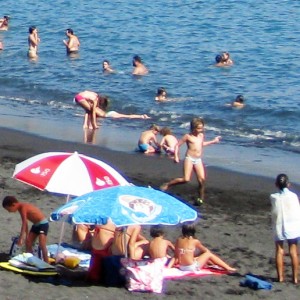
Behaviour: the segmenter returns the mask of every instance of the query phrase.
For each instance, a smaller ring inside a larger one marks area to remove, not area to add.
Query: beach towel
[[[262,289],[271,290],[273,285],[267,281],[260,279],[252,275],[246,275],[244,279],[240,281],[240,285],[244,287],[248,287],[255,290]]]
[[[9,263],[13,266],[21,268],[27,265],[30,266],[37,268],[39,270],[55,270],[55,267],[45,262],[39,258],[30,253],[24,253],[16,256],[9,260]]]
[[[228,274],[228,272],[219,268],[213,266],[211,267],[206,267],[201,269],[201,270],[193,272],[191,271],[183,271],[179,269],[174,267],[172,268],[164,268],[163,271],[163,275],[164,279],[178,279],[186,277],[199,277],[211,275],[221,275]]]
[[[163,287],[163,271],[167,258],[150,259],[138,260],[133,260],[129,258],[122,258],[121,262],[125,269],[126,286],[129,291],[142,292],[147,292],[162,293]]]

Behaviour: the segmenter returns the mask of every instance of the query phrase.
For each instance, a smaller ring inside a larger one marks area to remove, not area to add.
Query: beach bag
[[[121,271],[122,267],[121,260],[124,256],[106,256],[108,257],[103,257],[102,263],[103,273],[102,271],[103,281],[104,285],[108,287],[117,287],[124,286],[126,281],[125,280],[124,273],[123,275]]]
[[[26,252],[24,247],[21,247],[17,245],[19,238],[20,237],[16,236],[11,238],[12,242],[9,252],[9,257],[13,257],[23,253]],[[40,258],[42,257],[41,252],[40,246],[36,245],[33,248],[33,255]]]
[[[162,293],[163,287],[163,269],[165,268],[166,258],[151,259],[139,260],[133,260],[129,258],[122,258],[121,262],[125,269],[126,286],[129,291],[143,292],[147,292]]]
[[[247,275],[244,277],[246,278],[241,281],[240,280],[240,285],[244,287],[248,287],[255,290],[262,289],[271,290],[272,288],[272,284],[267,281],[261,279],[255,276],[251,275]]]

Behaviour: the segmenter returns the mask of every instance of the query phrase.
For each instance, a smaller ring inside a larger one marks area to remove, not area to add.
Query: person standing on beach
[[[67,54],[76,53],[79,51],[80,42],[79,41],[78,37],[76,36],[71,28],[68,28],[66,31],[66,36],[68,37],[68,41],[64,40],[63,41],[66,47]]]
[[[300,206],[298,196],[288,189],[290,185],[288,177],[286,174],[279,174],[276,179],[275,184],[279,191],[279,192],[270,195],[270,197],[272,208],[272,221],[276,252],[275,256],[277,273],[279,282],[284,282],[284,241],[287,240],[290,258],[292,263],[293,283],[298,284],[298,271],[299,265],[297,249],[297,243],[300,236]]]
[[[148,70],[143,63],[141,57],[137,55],[134,55],[132,63],[134,68],[132,72],[133,75],[144,75],[148,74],[149,71]]]
[[[164,184],[159,188],[164,191],[165,191],[174,185],[186,183],[190,181],[193,170],[196,174],[199,185],[199,198],[196,199],[195,204],[199,205],[203,203],[204,199],[205,185],[205,181],[206,177],[204,165],[202,159],[203,147],[214,144],[219,143],[221,138],[220,136],[215,137],[212,141],[204,141],[204,120],[201,118],[193,118],[190,124],[190,133],[186,134],[180,139],[175,148],[174,159],[175,163],[179,163],[179,150],[180,146],[186,143],[187,149],[185,156],[183,170],[183,177],[176,178]]]
[[[6,196],[3,200],[2,205],[8,212],[13,213],[19,211],[22,221],[21,231],[17,245],[21,247],[25,239],[26,252],[33,253],[33,245],[37,237],[39,238],[39,246],[42,252],[43,260],[48,263],[48,253],[46,245],[47,245],[47,235],[49,227],[48,220],[39,208],[29,203],[20,202],[13,196]],[[33,224],[29,232],[28,231],[28,221],[32,222]]]
[[[28,45],[29,49],[28,50],[28,57],[34,59],[38,57],[37,52],[38,45],[40,42],[40,38],[39,38],[37,29],[35,26],[31,26],[32,27],[29,27]]]

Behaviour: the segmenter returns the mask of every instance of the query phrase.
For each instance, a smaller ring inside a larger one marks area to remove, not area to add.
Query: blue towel
[[[253,289],[255,290],[262,289],[271,290],[272,288],[272,284],[264,280],[263,280],[251,275],[247,275],[244,277],[246,278],[241,281],[240,280],[240,285],[244,287],[248,287]]]

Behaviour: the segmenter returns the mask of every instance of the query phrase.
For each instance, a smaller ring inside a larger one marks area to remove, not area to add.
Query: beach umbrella
[[[75,198],[69,202],[55,210],[51,215],[51,220],[56,221],[61,220],[68,221],[74,224],[80,224],[99,225],[107,223],[108,218],[118,227],[137,224],[144,225],[174,225],[188,221],[194,221],[197,217],[197,212],[192,208],[169,194],[150,188],[138,186],[118,186],[92,192]]]
[[[97,159],[80,154],[76,152],[72,153],[60,152],[49,152],[34,156],[16,165],[14,172],[12,177],[20,181],[35,187],[41,190],[46,190],[50,192],[73,196],[79,196],[95,190],[102,189],[109,187],[121,185],[130,185],[125,178],[109,165]]]

